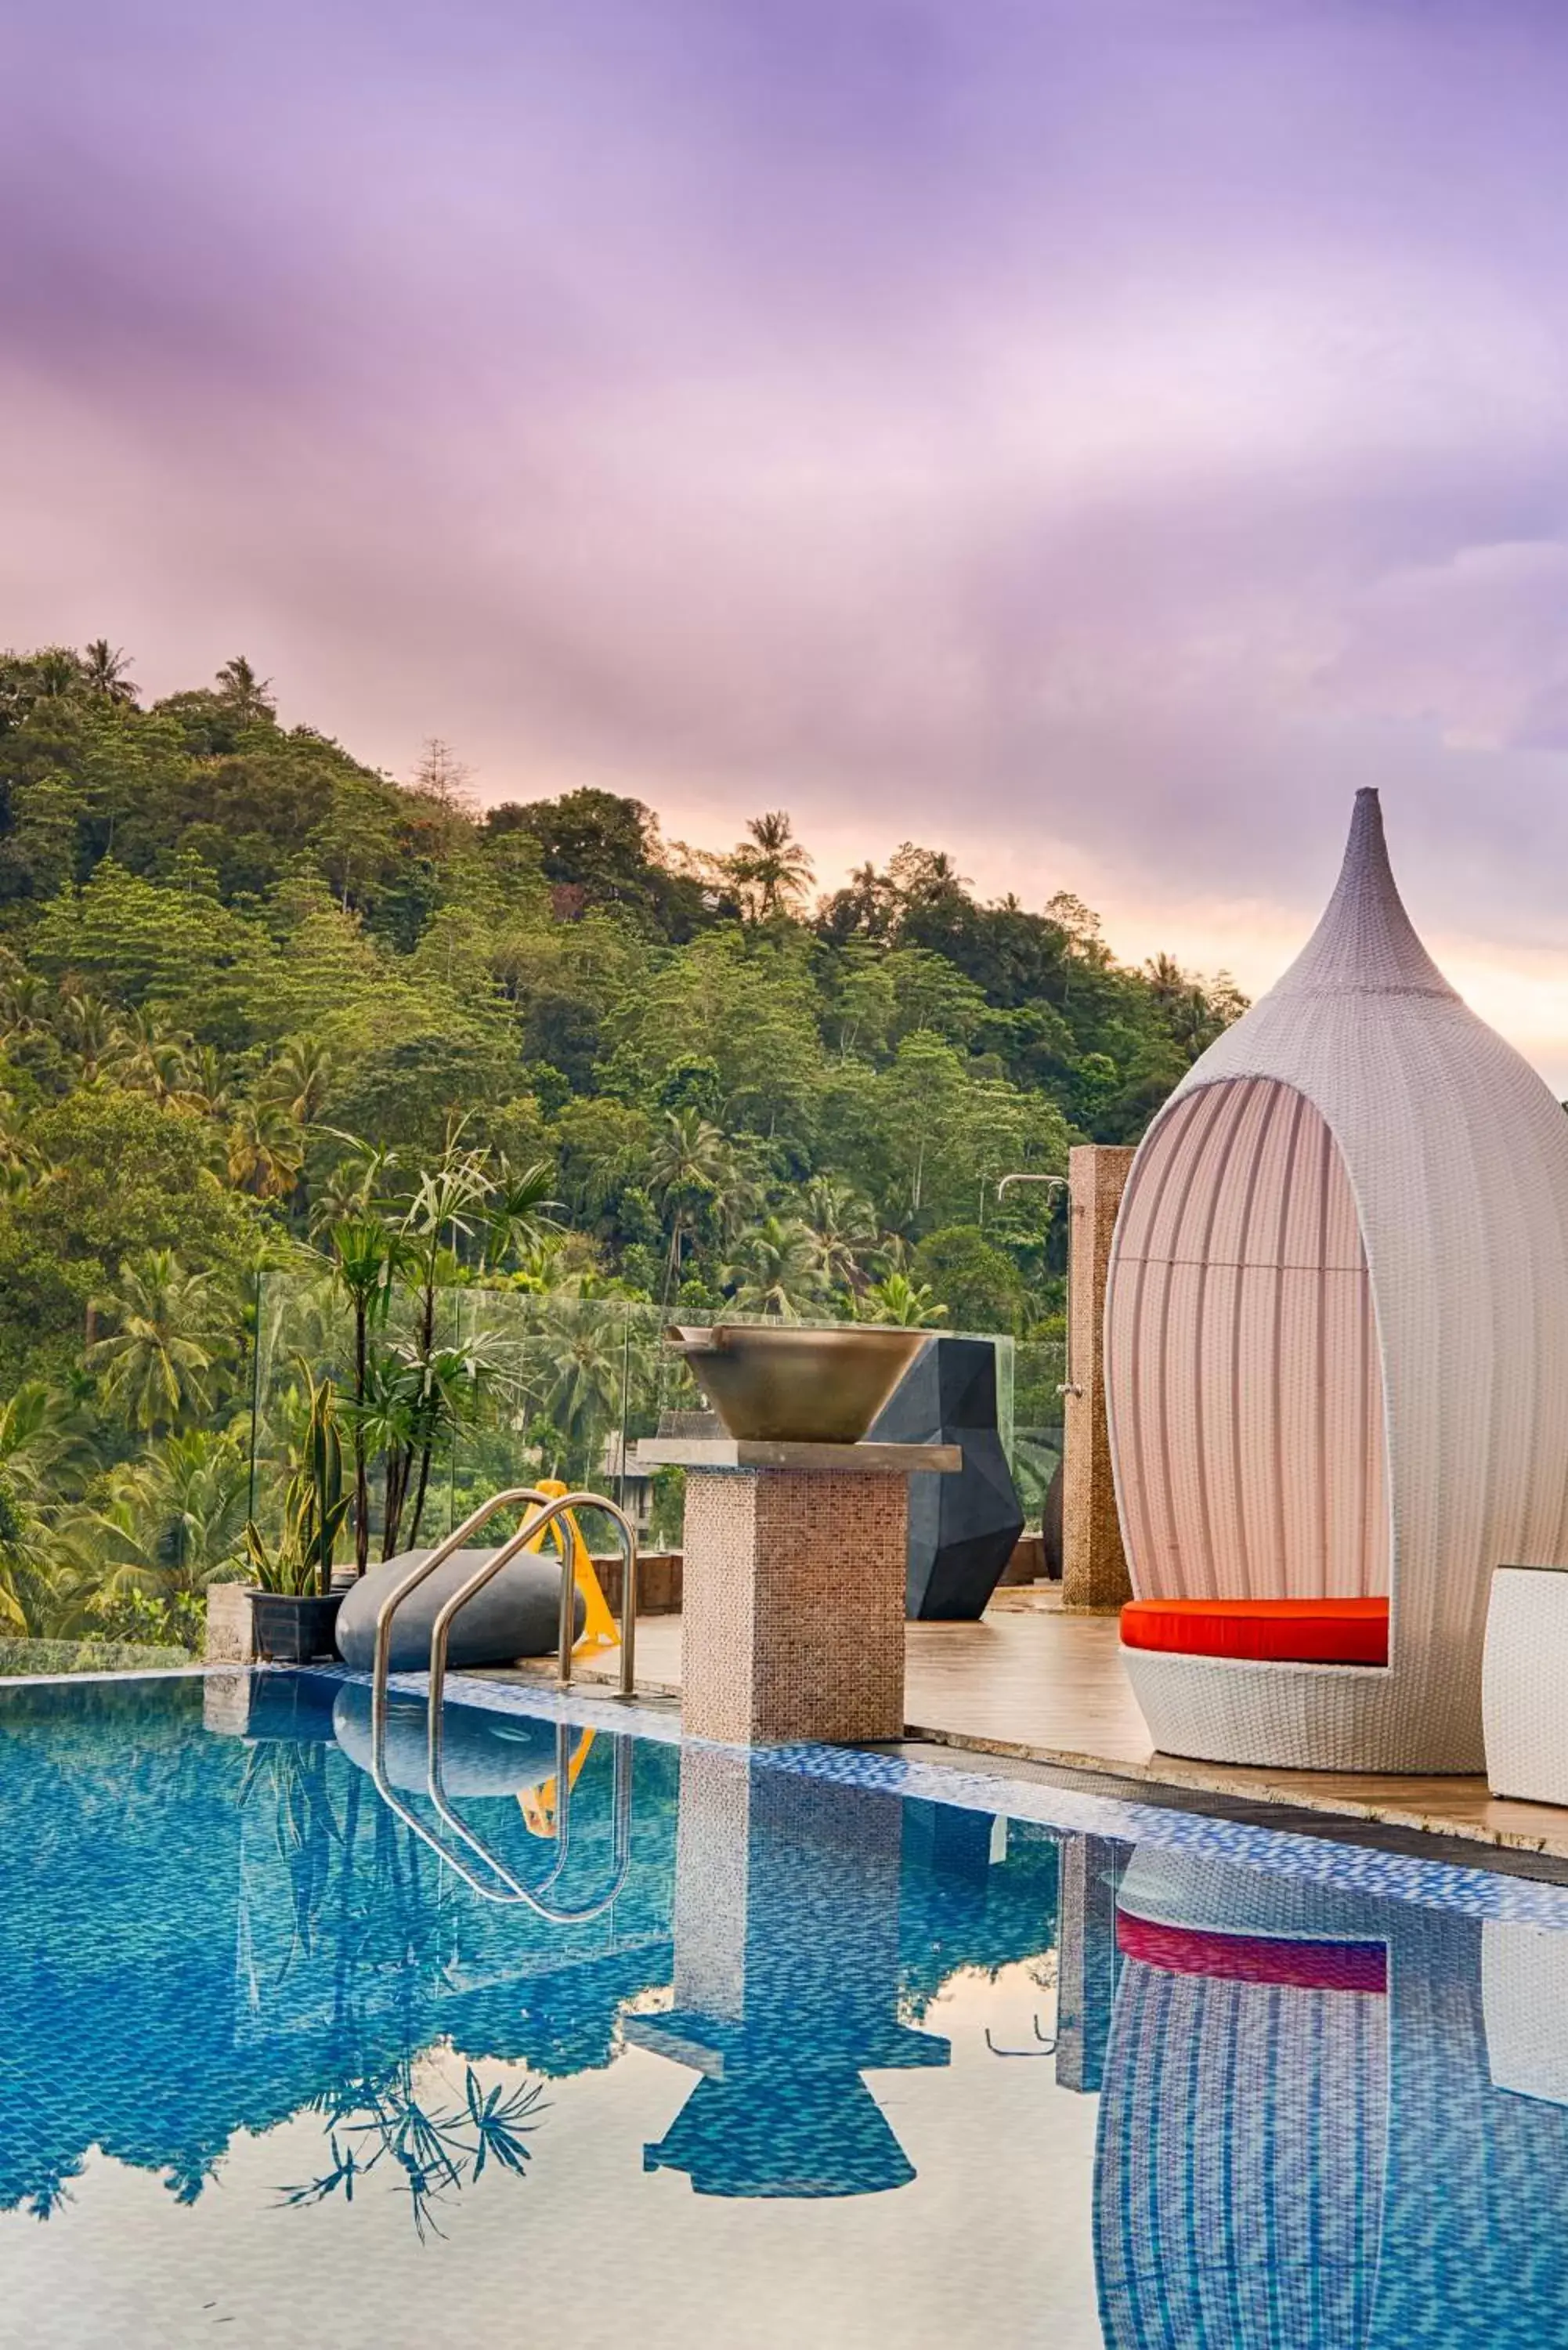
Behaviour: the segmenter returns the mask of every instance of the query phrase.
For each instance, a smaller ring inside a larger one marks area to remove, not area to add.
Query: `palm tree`
[[[459,1149],[459,1132],[453,1132],[437,1167],[421,1172],[400,1224],[400,1269],[419,1298],[418,1336],[410,1359],[422,1367],[424,1380],[417,1421],[420,1457],[411,1541],[420,1524],[440,1419],[440,1397],[432,1386],[438,1352],[435,1344],[436,1299],[443,1254],[455,1253],[485,1218],[495,1186],[480,1153]]]
[[[101,1398],[134,1429],[151,1430],[178,1421],[188,1411],[206,1405],[209,1378],[223,1342],[214,1311],[210,1274],[186,1274],[172,1251],[164,1248],[120,1263],[119,1292],[95,1303],[119,1325],[114,1335],[96,1342],[86,1351],[88,1366],[99,1375]]]
[[[223,664],[216,674],[217,690],[222,698],[232,704],[240,717],[246,720],[268,719],[275,715],[275,706],[271,691],[271,679],[261,679],[246,657],[237,655]]]
[[[24,1637],[39,1637],[61,1627],[60,1610],[78,1596],[72,1578],[62,1575],[53,1555],[47,1513],[59,1497],[61,1478],[78,1443],[69,1404],[40,1379],[26,1379],[0,1409],[0,1620]]]
[[[666,1112],[663,1128],[654,1136],[649,1153],[649,1186],[671,1216],[670,1241],[664,1289],[666,1303],[678,1277],[682,1238],[703,1206],[722,1196],[738,1174],[733,1152],[719,1128],[704,1118],[694,1105]]]
[[[735,1286],[735,1301],[740,1309],[792,1321],[799,1318],[802,1310],[819,1301],[822,1284],[822,1263],[817,1240],[810,1226],[798,1218],[784,1219],[770,1214],[737,1247],[735,1263],[723,1270],[724,1284]]]
[[[313,1035],[304,1035],[288,1040],[267,1069],[258,1089],[260,1099],[283,1110],[299,1127],[312,1124],[318,1118],[330,1091],[336,1067],[331,1052]]]
[[[217,1048],[209,1044],[185,1052],[183,1075],[174,1097],[181,1106],[215,1122],[227,1118],[233,1104],[223,1059]]]
[[[454,1439],[502,1371],[487,1334],[476,1334],[460,1346],[422,1348],[410,1344],[371,1351],[367,1367],[364,1404],[347,1409],[351,1423],[358,1421],[367,1451],[383,1453],[386,1463],[382,1558],[392,1557],[400,1546],[403,1518],[411,1490],[414,1507],[407,1539],[410,1547],[418,1542],[433,1454],[441,1439]]]
[[[363,1416],[368,1390],[370,1330],[384,1324],[389,1306],[398,1258],[397,1237],[382,1219],[369,1214],[336,1223],[329,1232],[335,1276],[350,1305],[354,1318],[354,1409],[350,1420],[354,1453],[356,1571],[362,1575],[369,1561],[369,1515],[367,1460]]]
[[[556,1204],[549,1197],[553,1183],[553,1170],[547,1161],[538,1161],[524,1170],[514,1170],[504,1153],[499,1156],[486,1210],[479,1266],[481,1275],[492,1266],[500,1267],[509,1255],[524,1260],[535,1254],[556,1228],[556,1222],[545,1210]]]
[[[847,1183],[830,1175],[816,1178],[808,1188],[806,1219],[815,1237],[821,1271],[828,1283],[854,1292],[864,1284],[860,1255],[877,1242],[877,1227],[871,1206]]]
[[[231,1131],[228,1150],[229,1180],[260,1201],[287,1198],[296,1190],[304,1163],[305,1147],[300,1128],[283,1108],[271,1102],[242,1100]]]
[[[36,690],[41,699],[64,699],[78,691],[83,681],[83,667],[80,658],[69,647],[53,646],[45,649],[35,656],[31,664]]]
[[[0,1041],[9,1041],[12,1036],[32,1035],[42,1025],[41,1015],[47,998],[46,982],[36,974],[18,971],[7,974],[0,993]]]
[[[618,1422],[624,1363],[623,1330],[614,1305],[589,1302],[576,1295],[560,1292],[549,1298],[531,1354],[542,1392],[543,1406],[564,1442],[569,1473],[588,1475],[598,1439]]]
[[[814,865],[806,849],[794,836],[790,816],[785,811],[772,811],[747,822],[748,842],[741,843],[727,861],[730,877],[748,893],[754,919],[764,921],[800,904],[814,878]]]
[[[345,1146],[344,1154],[314,1187],[315,1196],[311,1217],[313,1230],[320,1232],[339,1222],[378,1212],[388,1193],[387,1179],[395,1170],[399,1154],[395,1148],[375,1145],[335,1128],[322,1125],[314,1131]]]
[[[197,1429],[171,1434],[140,1459],[109,1471],[98,1503],[72,1512],[61,1522],[60,1541],[65,1555],[88,1569],[109,1570],[99,1596],[109,1601],[137,1588],[169,1600],[199,1591],[238,1555],[246,1519],[249,1465],[244,1443],[231,1431]]]
[[[914,1282],[902,1271],[892,1271],[868,1288],[858,1301],[857,1319],[913,1329],[934,1326],[947,1318],[948,1307],[936,1302],[930,1284]]]
[[[106,637],[88,642],[82,658],[82,676],[89,692],[114,703],[134,703],[140,690],[128,675],[129,659],[123,650],[112,648]]]
[[[59,1021],[60,1033],[68,1048],[79,1057],[84,1083],[93,1083],[105,1065],[113,1060],[122,1042],[122,1029],[109,1007],[85,989],[67,990],[62,985]]]
[[[1150,993],[1162,1007],[1171,1007],[1187,994],[1192,984],[1191,979],[1169,955],[1162,951],[1146,962],[1144,971]]]
[[[167,1029],[144,1009],[138,1008],[126,1014],[108,1060],[119,1080],[151,1093],[156,1099],[166,1101],[179,1098],[189,1074],[188,1050],[190,1040]]]

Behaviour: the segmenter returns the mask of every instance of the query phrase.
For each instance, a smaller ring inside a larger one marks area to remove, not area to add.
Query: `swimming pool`
[[[423,1704],[406,1697],[389,1738],[387,1794],[370,1775],[367,1693],[344,1675],[267,1674],[14,1688],[0,1697],[1,2339],[31,2345],[604,2344],[1090,2349],[1314,2350],[1568,2343],[1568,1888],[1081,1792],[825,1751],[759,1757],[675,1742],[667,1722],[597,1706],[480,1687],[449,1714],[444,1823],[423,1794]]]

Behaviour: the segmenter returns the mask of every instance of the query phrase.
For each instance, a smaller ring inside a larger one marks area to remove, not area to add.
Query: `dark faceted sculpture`
[[[869,1435],[874,1440],[957,1443],[963,1452],[963,1469],[956,1474],[919,1473],[909,1480],[907,1615],[923,1620],[976,1620],[982,1614],[1023,1530],[1023,1513],[1002,1444],[998,1423],[995,1348],[985,1339],[940,1336],[928,1342],[874,1423]]]

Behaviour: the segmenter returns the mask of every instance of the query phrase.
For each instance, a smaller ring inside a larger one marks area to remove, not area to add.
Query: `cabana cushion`
[[[1121,1639],[1126,1647],[1177,1654],[1262,1661],[1386,1666],[1388,1647],[1388,1600],[1384,1597],[1267,1600],[1154,1599],[1132,1601],[1121,1610]]]

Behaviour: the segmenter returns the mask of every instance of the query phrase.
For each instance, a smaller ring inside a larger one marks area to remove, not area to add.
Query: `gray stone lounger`
[[[508,1663],[519,1658],[551,1654],[556,1647],[561,1570],[557,1556],[548,1552],[519,1555],[459,1611],[452,1626],[448,1661],[453,1669]],[[402,1603],[394,1619],[389,1667],[396,1672],[428,1669],[432,1625],[439,1609],[493,1551],[467,1549],[455,1553]],[[346,1663],[363,1670],[372,1668],[376,1616],[384,1598],[430,1552],[410,1551],[371,1567],[344,1597],[337,1620],[337,1646]],[[576,1627],[580,1634],[586,1610],[580,1592],[576,1598]]]

